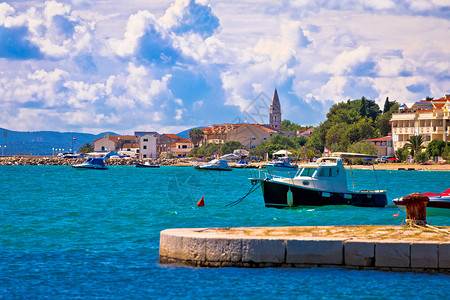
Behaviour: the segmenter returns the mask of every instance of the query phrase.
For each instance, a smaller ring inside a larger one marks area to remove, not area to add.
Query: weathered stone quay
[[[438,231],[427,228],[412,228],[408,226],[321,226],[317,227],[272,227],[226,228],[168,229],[161,232],[159,256],[160,263],[175,263],[203,267],[244,267],[251,268],[274,267],[291,267],[295,268],[316,267],[343,267],[348,269],[411,272],[443,273],[450,274],[450,235],[445,233],[450,227],[440,227]]]
[[[65,165],[69,166],[81,163],[85,161],[85,159],[76,159],[60,158],[49,156],[50,157],[32,156],[9,156],[7,157],[0,157],[0,165]],[[162,158],[158,159],[109,159],[105,160],[105,165],[127,165],[132,166],[138,163],[143,163],[148,160],[151,163],[157,163],[161,165],[171,165],[176,166],[193,165],[190,159],[169,159]]]

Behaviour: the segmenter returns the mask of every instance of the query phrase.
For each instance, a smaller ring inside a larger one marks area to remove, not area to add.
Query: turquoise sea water
[[[246,194],[252,184],[246,179],[256,172],[251,170],[234,170],[230,172],[201,172],[188,167],[137,168],[128,166],[112,167],[107,171],[73,169],[63,166],[0,166],[0,299],[49,298],[53,299],[70,298],[168,298],[196,299],[201,298],[257,298],[268,299],[277,297],[290,299],[351,298],[377,299],[419,297],[425,299],[450,298],[450,276],[439,274],[390,273],[370,271],[354,271],[337,268],[281,269],[196,268],[158,265],[159,232],[165,228],[198,227],[275,226],[311,225],[400,224],[405,217],[403,212],[396,218],[392,216],[399,210],[394,208],[361,208],[346,206],[279,210],[265,208],[260,189],[238,205],[230,208],[225,205]],[[415,192],[440,192],[450,187],[450,172],[400,171],[378,171],[377,176],[381,188],[387,189],[389,199]],[[377,189],[377,183],[371,171],[355,170],[355,189]],[[428,221],[435,225],[450,225],[450,218],[429,216]],[[207,206],[198,208],[195,204],[203,195]]]

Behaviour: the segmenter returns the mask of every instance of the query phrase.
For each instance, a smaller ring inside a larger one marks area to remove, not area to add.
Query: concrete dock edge
[[[344,267],[349,269],[412,272],[445,273],[450,275],[450,242],[409,242],[362,240],[341,238],[281,237],[259,237],[240,235],[223,235],[210,229],[199,228],[197,229],[169,229],[161,231],[160,238],[159,260],[161,264],[174,263],[203,267],[249,267],[253,268],[272,267]]]

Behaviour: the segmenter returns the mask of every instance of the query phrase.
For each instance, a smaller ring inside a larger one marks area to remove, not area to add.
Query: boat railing
[[[287,178],[292,180],[296,174],[297,173],[296,171],[292,172],[280,171],[271,170],[263,169],[258,169],[258,178],[261,179],[272,179],[276,178],[281,179],[285,179]]]

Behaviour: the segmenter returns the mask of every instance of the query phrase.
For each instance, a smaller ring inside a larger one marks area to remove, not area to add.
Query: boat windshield
[[[307,167],[302,168],[298,173],[298,176],[308,177],[312,177],[315,172],[316,172],[317,168]]]

